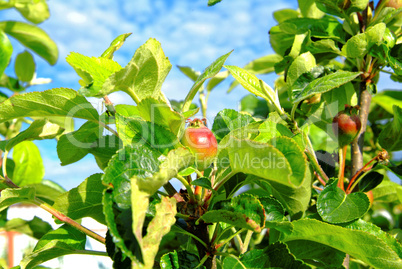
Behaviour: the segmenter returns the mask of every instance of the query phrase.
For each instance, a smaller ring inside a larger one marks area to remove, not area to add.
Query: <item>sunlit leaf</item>
[[[38,148],[33,142],[29,141],[24,141],[14,146],[13,153],[13,159],[15,163],[15,166],[13,174],[13,182],[19,186],[24,186],[30,184],[35,184],[41,182],[45,174],[45,170],[43,162]]]
[[[402,266],[402,260],[394,250],[384,241],[380,238],[363,230],[353,230],[312,219],[300,219],[292,222],[293,226],[293,231],[289,234],[282,233],[279,240],[286,243],[290,241],[299,240],[304,240],[311,241],[323,244],[346,253],[352,257],[358,259],[375,268],[397,268]]]
[[[384,148],[389,151],[395,151],[402,150],[402,131],[401,133],[402,125],[402,108],[395,105],[394,104],[393,109],[394,118],[392,122],[388,123],[382,131],[379,136],[379,142],[383,148]]]
[[[0,24],[0,29],[4,31],[7,34],[13,37],[25,46],[33,51],[44,59],[50,64],[53,65],[56,63],[58,56],[58,51],[56,43],[40,28],[31,24],[26,23],[22,22],[12,21],[2,21]]]
[[[80,118],[98,122],[99,118],[97,111],[94,108],[85,98],[72,89],[64,88],[58,88],[49,90],[41,92],[35,92],[17,95],[16,95],[1,103],[0,104],[0,123],[11,119],[22,117],[35,116],[43,117],[50,116],[67,116]]]
[[[6,34],[2,31],[0,31],[0,76],[1,76],[8,65],[11,58],[12,52],[13,52],[13,48]]]
[[[90,217],[94,219],[103,224],[105,224],[105,218],[103,212],[103,206],[102,202],[103,194],[105,187],[102,183],[101,178],[102,174],[94,174],[83,181],[78,187],[74,188],[69,191],[64,193],[58,197],[53,206],[53,207],[59,211],[72,219],[76,220],[80,219],[84,217]]]

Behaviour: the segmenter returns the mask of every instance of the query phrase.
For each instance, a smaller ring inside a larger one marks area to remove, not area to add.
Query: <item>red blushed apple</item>
[[[339,148],[351,143],[359,133],[361,129],[361,122],[358,115],[357,116],[358,107],[353,107],[345,104],[345,110],[339,112],[333,119],[332,126],[334,132],[338,139]]]
[[[202,171],[209,167],[215,157],[217,153],[217,141],[212,131],[205,126],[205,120],[195,119],[190,122],[188,127],[185,131],[180,143],[186,146],[195,154],[196,158],[197,169]]]

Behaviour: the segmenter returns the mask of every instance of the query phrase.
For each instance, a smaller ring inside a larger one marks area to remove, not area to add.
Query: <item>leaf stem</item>
[[[100,125],[112,133],[118,137],[119,137],[119,134],[112,128],[106,124],[101,121],[98,121],[99,126]]]
[[[343,146],[344,147],[339,148],[339,164],[338,183],[338,187],[342,189],[344,192],[344,177],[345,163],[345,159],[346,155],[347,145]]]
[[[249,230],[248,230],[242,247],[240,251],[240,254],[244,254],[248,249],[250,242],[251,239],[253,234],[253,231]]]
[[[75,253],[73,254],[87,255],[91,255],[102,256],[109,257],[107,252],[98,251],[90,250],[75,250]]]
[[[304,142],[306,147],[305,152],[310,162],[313,167],[314,171],[318,174],[321,179],[325,181],[323,185],[325,186],[325,182],[328,182],[329,178],[328,177],[318,162],[318,161],[314,152],[314,150],[310,140],[308,136],[304,133],[302,133],[303,135]],[[319,181],[322,183],[324,182]]]
[[[134,100],[137,105],[140,103],[140,100],[133,90],[131,88],[127,88],[127,89],[123,91],[125,92]]]
[[[355,183],[355,181],[361,174],[366,172],[370,170],[371,168],[368,167],[372,162],[378,159],[378,156],[376,156],[367,163],[356,173],[354,175],[351,179],[347,188],[346,191],[347,194],[351,193],[358,183],[359,181],[358,179]]]
[[[195,269],[201,267],[209,257],[210,255],[211,254],[206,254],[201,260],[199,264],[195,267]]]
[[[243,228],[241,229],[240,230],[236,232],[236,231],[230,236],[226,238],[223,242],[216,245],[215,246],[216,250],[217,249],[222,246],[226,244],[235,237],[238,236],[239,244],[240,242],[242,247],[243,243],[241,239],[238,235],[247,229]],[[222,233],[226,231],[225,229],[223,232],[222,230]],[[233,228],[234,230],[234,227]]]
[[[217,191],[221,186],[225,184],[227,180],[228,180],[237,173],[234,172],[232,171],[230,172],[217,183],[215,187],[212,188]]]
[[[57,210],[45,202],[40,199],[36,197],[33,201],[33,203],[52,214],[54,216],[59,220],[72,226],[78,230],[82,232],[96,240],[104,244],[106,243],[106,242],[105,238],[86,228],[70,218]]]
[[[6,165],[7,161],[7,157],[9,152],[6,150],[4,153],[4,155],[2,161],[2,170],[3,174],[6,179],[8,178],[7,176]]]
[[[194,199],[196,199],[193,191],[191,186],[188,182],[183,176],[177,175],[176,176],[176,177],[185,187],[189,195],[191,201],[197,201]]]

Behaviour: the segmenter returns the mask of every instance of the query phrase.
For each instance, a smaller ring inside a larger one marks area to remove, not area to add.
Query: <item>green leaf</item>
[[[285,210],[281,203],[276,199],[271,197],[260,197],[259,200],[263,206],[263,207],[265,211],[266,218],[264,219],[268,222],[279,222],[284,220]]]
[[[256,59],[246,64],[243,68],[251,73],[256,74],[265,74],[269,73],[274,72],[274,65],[283,59],[283,57],[277,54],[271,54]]]
[[[234,130],[240,128],[249,124],[256,121],[250,116],[246,114],[240,113],[232,109],[224,109],[218,113],[214,120],[213,127],[212,125],[212,130],[218,142],[222,140],[222,138]]]
[[[149,176],[157,171],[160,164],[159,158],[161,154],[145,145],[140,145],[132,144],[120,149],[110,161],[109,165],[105,170],[102,179],[105,185],[110,185],[113,189],[113,200],[119,208],[125,209],[131,207],[131,196],[130,187],[132,176],[145,177]]]
[[[338,16],[343,17],[353,12],[360,11],[364,10],[367,7],[369,0],[354,0],[346,2],[343,0],[316,0],[317,7],[324,12],[327,13]]]
[[[389,180],[383,180],[382,183],[372,190],[375,201],[383,202],[385,203],[389,203],[397,201],[402,202],[398,197],[398,192],[402,192],[402,186],[401,186],[397,183],[393,182]]]
[[[270,44],[275,52],[281,56],[283,57],[287,54],[288,54],[289,50],[292,46],[294,42],[295,38],[295,36],[291,34],[286,33],[282,30],[281,30],[279,26],[273,26],[269,31],[269,38]]]
[[[401,107],[402,107],[402,95],[401,91],[397,90],[386,90],[376,94],[372,97],[372,102],[375,103],[380,106],[384,109],[389,113],[392,114],[394,113],[393,106],[395,105]]]
[[[1,76],[8,65],[10,61],[13,50],[13,48],[7,36],[4,32],[0,30],[0,76]]]
[[[254,94],[265,99],[265,100],[270,101],[272,96],[275,100],[275,94],[272,89],[270,89],[268,85],[267,87],[271,92],[266,93],[265,89],[261,89],[260,80],[254,75],[244,69],[241,68],[236,66],[223,66],[227,69],[228,69],[231,74],[245,89]]]
[[[56,124],[54,124],[45,119],[41,120],[36,120],[25,130],[21,132],[16,136],[11,139],[7,140],[0,141],[0,149],[4,151],[9,151],[16,145],[21,142],[26,141],[39,140],[48,139],[52,139],[61,134],[65,130]]]
[[[210,92],[223,81],[229,76],[229,72],[227,71],[222,71],[218,73],[215,76],[210,79],[206,86],[207,92]]]
[[[115,106],[116,112],[121,115],[125,117],[131,118],[130,117],[134,118],[136,117],[140,117],[138,109],[138,107],[133,105],[119,104]]]
[[[49,64],[53,65],[56,63],[58,56],[58,51],[57,46],[55,43],[43,30],[36,26],[22,22],[12,21],[2,21],[0,24],[0,29],[4,31],[7,34],[15,38],[22,44],[33,51],[48,62]]]
[[[20,84],[19,80],[12,77],[10,77],[3,73],[0,78],[0,87],[3,87],[8,89],[14,92],[20,92],[26,89]],[[4,101],[6,98],[3,100]],[[7,97],[8,99],[8,96]]]
[[[240,102],[240,110],[253,116],[254,117],[262,118],[266,118],[269,112],[269,108],[267,104],[267,101],[257,97],[253,94],[249,94],[242,98]]]
[[[294,19],[292,18],[296,18],[300,15],[298,11],[297,10],[289,9],[283,9],[275,11],[274,10],[273,15],[274,19],[279,23],[281,23],[287,20]]]
[[[395,105],[394,104],[393,109],[394,118],[392,122],[389,122],[381,132],[379,136],[379,142],[382,147],[389,151],[395,151],[402,150],[402,131],[401,133],[402,125],[402,108]]]
[[[53,205],[55,200],[62,194],[66,192],[65,191],[61,186],[54,182],[49,180],[44,180],[39,184],[37,184],[29,185],[35,188],[36,196],[37,197],[41,199],[51,205]]]
[[[161,88],[164,81],[171,68],[171,65],[164,53],[159,42],[151,37],[146,43],[139,47],[130,61],[124,68],[112,74],[105,82],[102,88],[102,92],[110,92],[118,90],[121,90],[127,93],[138,103],[143,99],[147,97],[159,98],[162,97]]]
[[[317,211],[324,221],[331,223],[344,223],[352,221],[357,219],[363,216],[368,210],[370,206],[370,203],[366,194],[359,192],[353,193],[346,195],[344,191],[337,187],[337,181],[335,181],[331,184],[327,185],[318,197],[317,204]]]
[[[345,253],[326,245],[314,242],[305,240],[294,240],[286,242],[286,243],[291,253],[299,259],[303,260],[307,263],[310,263],[314,266],[318,268],[343,268],[342,264],[345,258]]]
[[[221,69],[224,63],[229,56],[232,52],[231,50],[230,52],[226,54],[221,56],[217,59],[204,70],[202,74],[198,76],[198,77],[191,88],[187,96],[186,97],[184,104],[181,110],[182,112],[186,112],[190,109],[191,103],[199,89],[205,81],[206,80],[215,76]]]
[[[161,258],[160,262],[160,266],[161,268],[172,269],[191,269],[196,268],[199,264],[200,262],[198,256],[189,252],[185,251],[178,251],[177,253],[175,249],[173,252],[171,252],[164,254]],[[201,265],[200,269],[205,269],[205,267]]]
[[[41,182],[45,174],[45,170],[41,156],[38,148],[33,142],[29,141],[25,141],[18,144],[14,147],[13,154],[13,159],[15,163],[15,168],[13,174],[13,181],[16,185],[20,186],[24,186],[30,184],[35,184]]]
[[[17,55],[15,62],[15,72],[19,80],[25,82],[29,82],[33,79],[35,72],[35,64],[32,54],[27,51],[25,51]]]
[[[283,152],[282,152],[273,146],[268,144],[251,141],[234,139],[233,144],[228,150],[230,163],[233,171],[251,174],[275,181],[276,181],[282,184],[293,186],[299,186],[303,178],[299,179],[295,179],[295,181],[291,181],[291,177],[292,173],[290,164]],[[290,138],[288,143],[295,148],[291,150],[297,152],[297,146],[292,144]],[[305,166],[304,161],[295,165],[300,165]]]
[[[176,136],[171,132],[155,123],[150,122],[135,118],[125,118],[116,114],[116,124],[119,135],[123,142],[123,145],[129,145],[135,143],[139,144],[143,144],[160,152],[161,153],[166,153],[170,150],[178,146],[179,142]]]
[[[0,212],[4,210],[10,206],[17,203],[27,202],[28,203],[34,201],[35,197],[35,188],[33,187],[23,187],[21,188],[16,189],[18,188],[13,189],[9,188],[2,190],[0,200]]]
[[[384,175],[374,171],[371,171],[371,172],[364,176],[359,182],[359,191],[363,192],[367,192],[373,189],[379,185],[383,180],[384,179]]]
[[[205,177],[202,177],[192,181],[191,184],[191,185],[196,186],[200,186],[206,189],[212,190],[211,182],[209,178]]]
[[[370,27],[369,27],[365,33],[358,34],[350,38],[342,48],[342,53],[345,57],[354,58],[361,58],[367,54],[371,48],[375,45],[379,45],[383,38],[385,32],[386,26],[384,23],[380,23]]]
[[[121,144],[119,138],[114,135],[103,135],[103,128],[96,123],[87,121],[76,131],[62,135],[57,144],[57,152],[62,165],[70,164],[78,161],[90,153],[94,155],[98,165],[102,169],[104,169],[110,159],[116,152]]]
[[[285,136],[292,137],[293,133],[288,129],[287,124],[278,114],[270,113],[270,114],[267,120],[262,123],[258,128],[259,132],[258,136],[253,140],[264,143],[268,143],[274,138],[281,136]]]
[[[295,59],[290,66],[287,73],[286,80],[289,87],[291,87],[302,74],[307,72],[311,70],[312,68],[316,66],[316,62],[314,57],[310,52],[306,52],[296,57]]]
[[[51,230],[52,230],[52,226],[50,224],[35,216],[33,219],[28,221],[20,218],[14,218],[6,222],[6,224],[1,228],[7,231],[13,231],[30,236],[34,238],[39,240],[40,238]]]
[[[122,68],[118,63],[110,59],[102,57],[89,57],[78,53],[72,52],[67,56],[66,60],[74,69],[77,73],[82,79],[80,82],[81,88],[79,91],[82,95],[89,97],[101,97],[109,94],[115,90],[110,88],[107,92],[102,87],[106,80],[114,73],[118,71]]]
[[[134,144],[125,147],[116,154],[111,160],[105,171],[103,178],[104,184],[111,186],[111,189],[105,193],[104,204],[104,209],[107,223],[116,245],[127,255],[132,259],[141,261],[143,256],[139,250],[139,242],[131,230],[131,226],[133,222],[130,218],[140,223],[138,227],[142,226],[143,219],[148,208],[148,199],[152,194],[184,168],[194,163],[194,158],[188,149],[181,148],[171,151],[162,163],[161,153],[146,144]],[[131,192],[136,191],[137,202],[133,205],[131,205]],[[136,208],[135,215],[131,216],[131,206],[135,207]],[[140,227],[138,231],[143,231]],[[132,186],[136,186],[134,190]]]
[[[239,259],[232,255],[225,258],[223,262],[223,269],[238,269],[251,268],[255,269],[276,268],[291,268],[306,269],[311,268],[302,261],[296,259],[290,252],[288,248],[284,243],[276,242],[263,249],[256,249],[249,251],[242,255]]]
[[[176,148],[178,149],[171,150],[166,157],[166,158],[159,166],[159,171],[151,175],[147,175],[147,177],[141,177],[135,176],[137,182],[136,183],[139,189],[151,195],[155,193],[158,189],[179,173],[179,171],[190,166],[194,164],[195,158],[189,149],[185,148]]]
[[[303,34],[309,31],[311,37],[318,38],[329,38],[333,40],[342,42],[345,38],[345,33],[343,29],[342,25],[339,21],[332,17],[327,16],[322,18],[317,19],[311,18],[295,18],[289,19],[279,24],[280,29],[286,33],[290,34],[297,35]]]
[[[82,250],[85,249],[86,238],[85,234],[71,226],[67,224],[65,224],[55,230],[51,230],[40,239],[34,248],[33,252],[40,250],[44,248],[53,241],[57,240],[67,244],[71,247]]]
[[[161,202],[156,205],[156,213],[154,217],[148,225],[147,230],[147,234],[143,238],[139,240],[144,257],[144,268],[150,269],[154,268],[154,259],[158,251],[160,242],[161,242],[163,236],[167,234],[170,230],[171,226],[176,222],[175,216],[177,212],[176,209],[176,200],[173,198],[162,197]],[[134,205],[137,203],[137,198],[134,191],[132,193],[132,204]],[[135,232],[138,228],[134,218],[133,225],[133,229]],[[137,214],[135,206],[133,206],[133,217]],[[138,266],[142,264],[137,263]]]
[[[180,129],[184,122],[184,118],[177,112],[168,106],[166,102],[157,100],[153,98],[149,98],[147,97],[141,101],[138,105],[138,110],[140,115],[144,120],[155,123],[169,130],[174,134],[177,135]]]
[[[132,226],[132,215],[130,206],[131,204],[130,198],[131,190],[128,184],[125,182],[123,183],[126,184],[126,195],[128,192],[128,200],[127,198],[123,209],[122,204],[119,205],[114,202],[114,198],[112,197],[116,195],[112,189],[108,190],[104,193],[103,201],[105,217],[109,231],[115,246],[115,249],[118,250],[117,254],[120,258],[122,255],[121,262],[127,262],[122,258],[127,257],[130,261],[130,265],[132,260],[143,261],[142,253],[138,242],[133,233]],[[118,264],[118,260],[114,263]],[[121,256],[120,255],[120,250],[121,252]]]
[[[356,230],[363,231],[375,236],[380,239],[384,242],[396,253],[397,253],[400,258],[402,258],[402,246],[395,237],[393,237],[390,233],[384,232],[381,228],[377,226],[372,223],[367,222],[361,219],[356,220],[356,221],[342,225],[344,227],[352,230]]]
[[[219,180],[224,179],[230,173],[234,174],[239,172],[254,175],[258,178],[257,184],[270,184],[271,194],[280,201],[291,215],[302,212],[306,210],[310,199],[311,185],[311,172],[307,165],[302,152],[295,141],[286,137],[279,137],[273,142],[276,147],[268,144],[245,139],[239,140],[233,136],[229,135],[226,140],[220,143],[228,146],[225,149],[220,151],[218,158],[217,184],[219,184]],[[228,159],[230,166],[226,163]]]
[[[74,188],[58,197],[53,206],[57,210],[71,218],[75,220],[80,219],[84,217],[90,217],[103,224],[106,224],[105,219],[103,212],[103,207],[102,203],[103,193],[105,187],[102,183],[101,178],[102,174],[94,174],[89,177],[82,182],[78,187]]]
[[[360,72],[352,72],[340,70],[336,72],[316,79],[311,82],[302,90],[298,89],[292,89],[292,102],[297,103],[314,95],[318,93],[324,93],[341,86],[353,80],[361,74]]]
[[[0,104],[0,122],[7,121],[16,118],[34,116],[42,117],[51,116],[66,116],[80,118],[98,122],[99,116],[97,112],[89,102],[75,91],[67,88],[58,88],[49,90],[41,92],[35,92],[17,95],[16,95],[1,103]]]
[[[101,57],[107,58],[109,59],[113,59],[114,53],[123,45],[125,41],[131,34],[132,33],[126,33],[120,35],[113,40],[108,48],[102,53]]]
[[[46,20],[50,17],[49,9],[46,0],[36,0],[32,1],[15,1],[14,6],[21,14],[24,18],[33,23],[37,24],[42,22]]]
[[[96,123],[88,121],[82,125],[79,129],[73,132],[62,135],[59,140],[57,144],[57,153],[62,165],[67,165],[78,161],[87,155],[89,151],[93,144],[99,136],[103,129]]]
[[[294,227],[292,233],[288,234],[282,233],[279,240],[285,242],[285,243],[296,240],[305,240],[320,243],[331,247],[351,255],[351,257],[358,259],[375,268],[398,268],[402,266],[402,260],[388,244],[382,240],[380,238],[365,231],[353,230],[311,219],[294,220],[292,223]]]
[[[208,0],[208,6],[212,6],[222,1],[223,0]]]
[[[298,3],[300,11],[303,17],[312,18],[320,18],[324,16],[324,12],[323,12],[317,8],[315,1],[316,0],[298,0]]]
[[[238,196],[228,200],[218,201],[220,202],[215,203],[212,210],[208,210],[206,213],[201,216],[201,219],[207,223],[213,223],[222,222],[227,223],[239,228],[244,228],[256,232],[260,232],[264,228],[265,222],[265,215],[263,206],[257,198],[249,194],[242,194]]]
[[[193,82],[197,80],[201,73],[200,71],[197,71],[190,67],[186,66],[179,66],[179,65],[177,66],[181,72],[193,81]]]
[[[53,231],[51,231],[42,237],[37,244],[33,252],[27,255],[22,259],[20,263],[21,269],[27,269],[32,268],[45,262],[52,259],[66,255],[73,254],[78,254],[83,253],[85,246],[86,239],[85,234],[66,224]]]

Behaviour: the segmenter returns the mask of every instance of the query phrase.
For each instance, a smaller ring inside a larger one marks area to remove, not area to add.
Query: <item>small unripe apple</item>
[[[205,120],[193,119],[185,131],[181,141],[183,145],[188,147],[196,156],[196,161],[197,169],[202,171],[209,167],[215,157],[217,153],[217,141],[212,131],[205,126]]]
[[[359,106],[353,107],[349,105],[345,105],[345,110],[341,111],[333,118],[332,125],[334,133],[338,140],[339,147],[342,147],[351,143],[359,133],[361,129],[361,122],[359,117],[356,112],[359,110]]]

